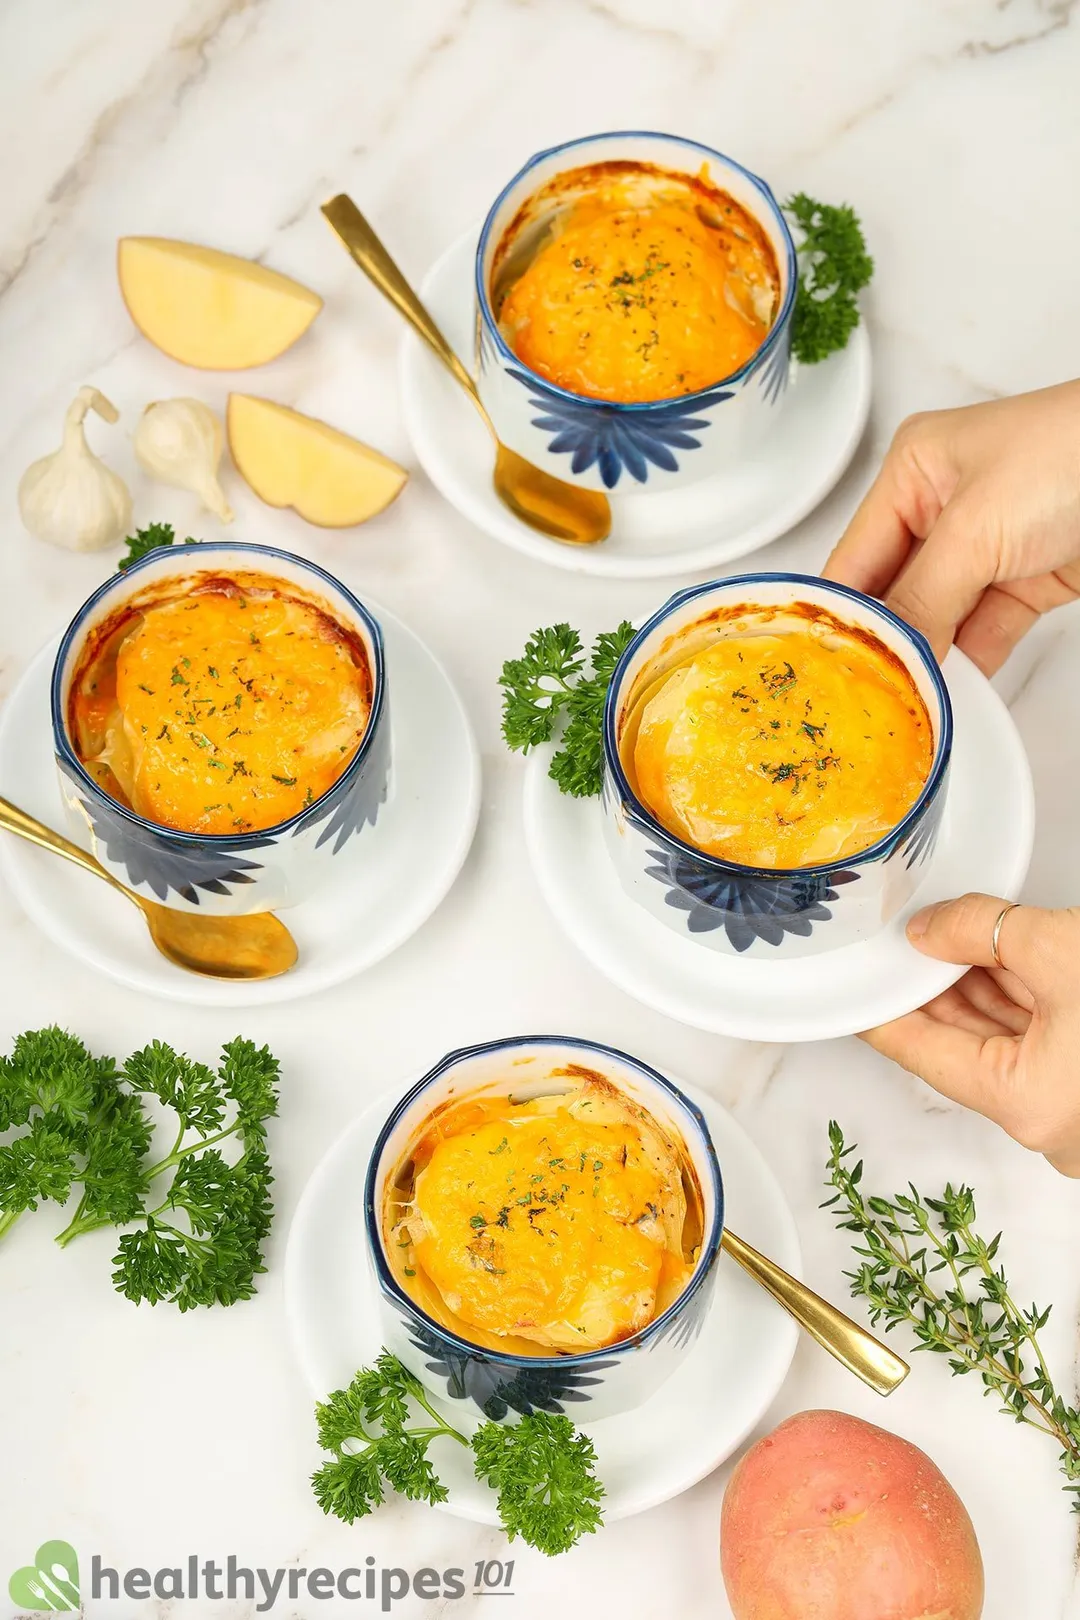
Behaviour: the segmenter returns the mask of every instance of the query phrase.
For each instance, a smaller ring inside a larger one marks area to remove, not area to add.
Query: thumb
[[[924,954],[947,962],[989,968],[1003,965],[1028,984],[1033,976],[1038,977],[1038,965],[1046,935],[1049,914],[1038,908],[1014,905],[1001,898],[979,893],[969,893],[957,899],[926,907],[912,917],[907,927],[908,940]],[[993,954],[994,934],[1000,917],[1002,921],[998,934],[998,963]]]

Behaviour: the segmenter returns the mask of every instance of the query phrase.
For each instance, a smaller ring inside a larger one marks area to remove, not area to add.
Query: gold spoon
[[[606,539],[611,529],[611,508],[604,494],[572,485],[543,471],[501,443],[473,379],[364,216],[346,194],[340,194],[322,206],[322,212],[355,262],[424,340],[472,400],[496,443],[496,458],[493,480],[498,497],[527,525],[568,544],[592,544]]]
[[[722,1246],[725,1252],[771,1295],[821,1346],[880,1395],[888,1396],[908,1376],[909,1365],[871,1334],[725,1227],[722,1234]]]
[[[124,886],[93,856],[4,799],[0,797],[0,827],[70,861],[103,880],[134,903],[144,914],[154,945],[167,958],[183,969],[211,977],[235,980],[257,980],[277,976],[289,970],[298,959],[297,945],[286,927],[271,913],[226,917],[201,915],[173,910],[150,901]]]

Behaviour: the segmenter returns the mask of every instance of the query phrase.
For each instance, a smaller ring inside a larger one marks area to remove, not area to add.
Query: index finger
[[[1001,1124],[1008,1082],[1022,1037],[1011,1035],[983,1035],[957,1025],[943,1023],[922,1009],[860,1035],[869,1045],[919,1077],[944,1096]]]
[[[822,577],[848,585],[869,595],[883,598],[908,560],[915,536],[901,512],[899,494],[888,458],[822,569]]]

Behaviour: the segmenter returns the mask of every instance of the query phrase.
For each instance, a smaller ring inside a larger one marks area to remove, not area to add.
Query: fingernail
[[[906,932],[909,939],[913,941],[918,940],[926,934],[932,917],[936,908],[932,906],[923,909],[916,913],[907,924]]]

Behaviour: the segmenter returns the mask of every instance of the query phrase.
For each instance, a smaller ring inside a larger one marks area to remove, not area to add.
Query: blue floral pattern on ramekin
[[[520,1364],[512,1365],[478,1350],[470,1353],[458,1349],[434,1330],[407,1315],[395,1301],[390,1300],[402,1319],[412,1346],[423,1355],[425,1368],[445,1383],[445,1395],[453,1400],[472,1400],[489,1419],[502,1421],[511,1410],[523,1416],[536,1411],[563,1413],[567,1405],[590,1402],[592,1388],[603,1384],[603,1374],[617,1364],[612,1359],[593,1361],[585,1369],[575,1367],[572,1362],[562,1365],[539,1359],[535,1368]]]
[[[355,777],[344,776],[325,793],[307,815],[302,815],[293,830],[293,837],[323,823],[314,847],[320,848],[333,839],[332,854],[337,855],[352,836],[366,826],[375,826],[381,808],[388,796],[390,765],[390,733],[389,716],[385,714],[362,771]]]
[[[939,793],[923,818],[898,845],[894,853],[898,857],[903,858],[906,867],[910,869],[929,860],[935,847],[940,829],[945,803],[944,795]]]
[[[825,902],[839,899],[835,888],[858,880],[858,872],[840,871],[823,877],[811,873],[786,879],[767,877],[719,877],[696,866],[691,859],[680,853],[649,849],[656,863],[646,868],[647,873],[667,885],[666,904],[687,913],[687,927],[691,935],[723,928],[732,947],[741,954],[757,940],[778,947],[788,933],[809,938],[815,924],[829,921],[832,915]]]
[[[860,874],[853,870],[835,870],[824,873],[810,871],[776,875],[717,871],[676,846],[657,847],[656,829],[626,809],[626,819],[651,840],[647,852],[653,864],[644,867],[647,874],[666,886],[665,904],[686,914],[687,930],[693,935],[724,929],[732,949],[741,954],[758,941],[776,948],[788,934],[809,938],[815,925],[829,921],[832,915],[827,903],[838,900],[837,888],[857,881]]]
[[[262,870],[263,863],[245,858],[250,850],[272,848],[275,839],[246,837],[241,845],[220,840],[211,845],[173,837],[155,827],[144,829],[137,819],[113,811],[108,801],[93,801],[80,792],[80,783],[61,761],[58,766],[93,830],[94,836],[109,862],[124,868],[130,887],[146,886],[163,903],[172,891],[191,904],[200,905],[201,894],[228,895],[235,887],[253,883],[253,874]]]
[[[630,414],[622,407],[591,400],[574,401],[555,389],[548,391],[533,374],[507,367],[507,374],[530,390],[529,403],[545,414],[531,418],[533,425],[553,435],[547,447],[552,454],[571,454],[570,470],[577,475],[596,465],[606,488],[616,488],[624,469],[642,485],[648,480],[650,464],[669,472],[678,472],[679,463],[674,450],[688,451],[700,448],[701,440],[694,436],[710,426],[709,418],[695,413],[707,410],[733,397],[731,391],[719,389],[694,396],[693,407],[689,411],[680,399],[665,401]]]
[[[766,352],[766,357],[757,374],[759,387],[769,404],[776,404],[788,386],[790,375],[790,327],[786,327],[771,352]]]

